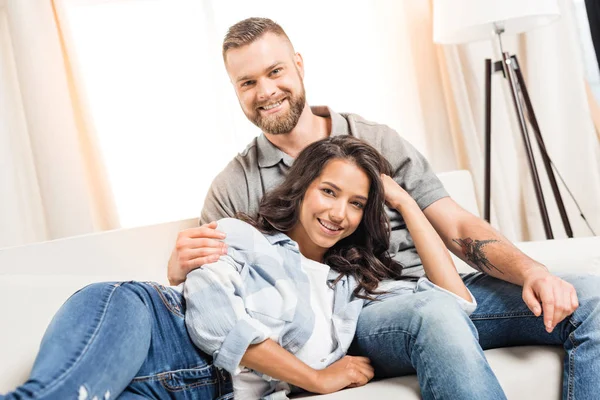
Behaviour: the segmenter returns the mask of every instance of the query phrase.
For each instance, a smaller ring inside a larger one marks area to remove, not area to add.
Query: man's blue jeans
[[[154,283],[124,283],[98,283],[87,286],[72,296],[61,308],[51,322],[45,334],[29,380],[15,391],[6,395],[5,400],[30,399],[70,399],[89,400],[166,398],[197,399],[233,399],[230,375],[212,366],[212,359],[195,347],[188,336],[183,317],[185,312],[181,293]]]
[[[600,397],[600,277],[588,275],[561,276],[576,287],[580,305],[573,315],[562,321],[550,334],[545,331],[542,317],[535,317],[522,300],[522,288],[479,273],[472,273],[462,278],[478,303],[476,311],[469,317],[444,293],[427,292],[392,297],[366,307],[361,313],[351,353],[370,357],[379,378],[417,373],[423,399],[501,399],[506,398],[483,353],[485,349],[521,345],[546,344],[563,346],[567,353],[564,364],[563,385],[563,399],[591,399]]]

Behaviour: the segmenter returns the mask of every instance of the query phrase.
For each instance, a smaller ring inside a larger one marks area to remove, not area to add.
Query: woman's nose
[[[337,223],[341,222],[344,218],[345,214],[345,205],[341,204],[336,204],[330,209],[329,216],[331,220],[331,221]]]

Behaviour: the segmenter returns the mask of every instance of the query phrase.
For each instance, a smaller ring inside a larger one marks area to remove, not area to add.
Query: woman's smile
[[[329,221],[318,218],[317,219],[317,220],[321,227],[323,231],[324,232],[328,235],[334,236],[339,235],[343,232],[343,228],[340,226]]]

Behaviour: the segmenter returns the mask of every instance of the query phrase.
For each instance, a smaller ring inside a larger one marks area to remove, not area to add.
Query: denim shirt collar
[[[281,232],[276,232],[278,233],[264,235],[271,245],[279,245],[283,247],[289,248],[297,253],[300,253],[298,244],[294,241],[287,235]]]
[[[265,236],[271,245],[278,245],[282,247],[286,248],[296,253],[301,254],[299,250],[298,244],[287,235],[281,232],[278,232],[273,234]],[[331,283],[339,277],[340,273],[330,268],[328,273],[327,282]],[[341,285],[346,285],[348,280],[347,276],[343,276],[337,283]]]

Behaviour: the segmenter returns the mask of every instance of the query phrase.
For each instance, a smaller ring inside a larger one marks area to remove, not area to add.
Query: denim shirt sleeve
[[[471,298],[471,301],[467,301],[461,297],[435,284],[425,277],[421,277],[418,281],[414,291],[416,292],[420,292],[428,290],[435,290],[443,292],[448,294],[454,298],[458,302],[460,306],[467,314],[467,315],[471,315],[475,310],[477,306],[477,302],[471,292],[467,289]]]
[[[222,368],[235,375],[240,372],[240,362],[249,345],[260,343],[271,336],[270,329],[247,313],[245,305],[246,289],[240,273],[242,265],[228,254],[220,257],[219,261],[206,265],[191,272],[187,277],[184,287],[184,295],[186,302],[185,322],[191,338],[195,345],[208,354],[212,355],[216,366]]]
[[[219,261],[202,267],[193,271],[188,275],[184,288],[184,294],[186,302],[186,309],[185,322],[192,341],[202,350],[212,356],[217,367],[223,368],[233,374],[239,373],[239,367],[241,360],[249,345],[260,343],[270,337],[270,330],[263,324],[250,317],[246,311],[244,303],[244,291],[243,282],[232,259],[223,255]]]

